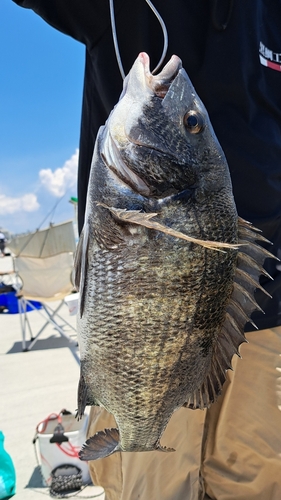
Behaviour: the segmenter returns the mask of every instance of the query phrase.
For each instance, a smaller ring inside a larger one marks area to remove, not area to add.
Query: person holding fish
[[[75,261],[75,283],[80,292],[78,323],[81,369],[78,396],[78,414],[82,415],[87,405],[91,405],[89,438],[80,452],[81,460],[88,460],[93,482],[104,487],[107,500],[218,500],[279,500],[281,495],[281,400],[280,393],[281,349],[281,251],[281,67],[280,2],[261,0],[249,3],[239,0],[170,1],[118,0],[109,3],[103,0],[13,0],[19,5],[33,10],[55,28],[86,45],[86,61],[81,130],[78,187],[80,240]],[[169,38],[164,67],[157,68],[163,40],[159,20],[165,22]]]

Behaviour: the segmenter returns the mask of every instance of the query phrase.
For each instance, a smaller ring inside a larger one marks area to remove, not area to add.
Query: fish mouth
[[[158,98],[164,99],[172,83],[178,74],[182,67],[182,63],[181,59],[177,55],[173,55],[168,62],[163,68],[160,73],[154,75],[150,71],[150,60],[149,56],[145,52],[141,52],[138,57],[138,61],[142,64],[146,80],[147,85],[153,92]]]
[[[106,165],[115,176],[122,182],[126,185],[131,187],[135,191],[141,195],[146,197],[150,195],[151,191],[147,184],[136,174],[129,168],[123,160],[117,145],[114,139],[109,131],[107,131],[107,136],[104,142],[104,146],[101,152],[102,159]]]
[[[147,183],[129,167],[123,159],[116,140],[109,127],[105,133],[106,135],[101,153],[103,161],[113,174],[122,182],[144,197],[149,197],[155,192],[154,188],[149,187]],[[164,99],[168,92],[171,85],[177,76],[182,66],[182,60],[174,54],[171,58],[159,73],[154,76],[150,70],[150,58],[145,52],[141,52],[135,62],[135,73],[138,81],[141,80],[143,85],[148,89],[149,93],[153,94],[160,99]],[[125,131],[126,139],[133,144],[145,147],[149,149],[158,150],[153,146],[149,145],[132,137],[131,134]],[[126,92],[129,80],[125,81],[124,88],[120,100]]]

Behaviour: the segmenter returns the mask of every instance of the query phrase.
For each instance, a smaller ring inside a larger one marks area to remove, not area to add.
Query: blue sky
[[[60,198],[54,215],[48,218],[43,227],[50,222],[60,222],[73,217],[73,207],[69,202],[70,197],[77,194],[76,181],[84,66],[84,46],[67,36],[56,31],[30,10],[19,7],[10,0],[0,0],[0,167],[0,227],[7,229],[13,233],[19,233],[38,228]]]

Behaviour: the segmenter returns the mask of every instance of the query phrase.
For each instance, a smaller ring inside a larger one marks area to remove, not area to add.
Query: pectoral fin
[[[146,227],[147,228],[162,232],[171,236],[182,239],[195,244],[198,244],[206,248],[224,252],[224,248],[238,249],[240,245],[206,240],[197,239],[181,232],[173,230],[172,228],[161,224],[153,218],[159,214],[155,213],[143,213],[137,210],[133,210],[119,209],[105,205],[104,203],[97,203],[97,205],[101,206],[107,209],[116,217],[121,221]]]
[[[100,459],[108,456],[117,451],[120,451],[119,440],[119,431],[115,427],[110,429],[105,429],[104,431],[100,431],[86,441],[79,453],[79,459],[87,461]]]

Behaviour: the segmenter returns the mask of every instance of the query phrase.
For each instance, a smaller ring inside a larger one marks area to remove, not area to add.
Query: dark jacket
[[[238,212],[240,216],[254,223],[273,244],[271,251],[281,257],[281,68],[281,0],[275,0],[198,0],[153,0],[165,22],[169,35],[167,61],[174,52],[179,56],[197,91],[207,108],[216,133],[228,160]],[[103,124],[118,99],[122,89],[122,82],[115,56],[110,21],[108,0],[13,0],[19,5],[32,9],[54,27],[86,45],[86,61],[81,129],[78,185],[79,215],[80,230],[83,223],[88,177],[95,139],[99,126]],[[140,51],[145,51],[150,55],[152,68],[156,65],[162,52],[163,38],[158,22],[144,0],[115,0],[115,6],[118,40],[126,74]],[[276,261],[267,259],[266,268],[274,278],[274,283],[262,277],[262,282],[272,295],[273,299],[266,298],[258,292],[258,299],[267,315],[253,314],[259,328],[281,325],[281,264],[276,265]]]

